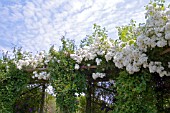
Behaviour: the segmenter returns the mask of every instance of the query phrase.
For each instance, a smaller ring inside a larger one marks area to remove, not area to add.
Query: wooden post
[[[95,102],[94,104],[95,100],[95,84],[96,83],[92,82],[92,96],[93,94],[92,98],[93,102],[92,100],[92,113],[95,113]]]
[[[86,100],[86,113],[91,113],[91,89],[92,91],[91,85],[91,81],[89,79],[87,82],[87,87]]]
[[[41,101],[42,101],[40,105],[40,113],[44,113],[44,105],[45,101],[44,103],[45,99],[45,87],[46,89],[45,84],[43,84],[42,89],[42,94]]]

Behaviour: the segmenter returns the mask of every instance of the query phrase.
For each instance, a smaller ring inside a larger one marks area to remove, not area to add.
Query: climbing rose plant
[[[150,2],[146,7],[146,22],[137,26],[133,20],[131,21],[130,25],[119,27],[117,27],[119,39],[115,40],[108,38],[106,30],[95,24],[94,27],[94,33],[82,41],[80,46],[77,50],[73,40],[72,41],[62,38],[62,46],[58,52],[51,46],[49,53],[43,51],[35,55],[33,55],[27,52],[18,51],[14,51],[14,57],[10,59],[6,57],[0,61],[0,78],[1,76],[0,85],[0,112],[12,112],[12,106],[17,99],[16,97],[20,95],[23,89],[26,88],[28,83],[32,80],[42,80],[49,81],[51,86],[53,86],[56,97],[56,102],[62,111],[67,113],[76,112],[77,108],[76,93],[79,95],[87,92],[86,73],[92,66],[95,66],[95,72],[91,73],[91,77],[95,80],[107,77],[116,81],[114,86],[117,90],[116,99],[117,99],[113,113],[134,112],[143,112],[154,113],[158,111],[156,97],[157,95],[155,91],[156,83],[153,78],[158,75],[160,77],[170,76],[170,57],[169,53],[170,43],[170,9],[164,6],[164,1],[158,1],[154,2]],[[113,72],[108,74],[106,70],[110,70]],[[29,72],[30,69],[34,71]],[[7,101],[10,101],[9,105]]]

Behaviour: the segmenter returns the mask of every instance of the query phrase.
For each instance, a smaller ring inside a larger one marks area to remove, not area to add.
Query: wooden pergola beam
[[[98,67],[96,66],[81,66],[81,69],[96,69]]]
[[[39,71],[45,71],[49,69],[47,68],[37,68],[33,69],[29,68],[31,69],[26,69],[24,70],[28,72]]]
[[[160,55],[163,55],[169,52],[170,52],[170,48],[167,48],[167,49],[160,53]]]
[[[48,67],[44,68],[39,68],[31,69],[33,68],[28,69],[30,68],[24,70],[28,72],[39,71],[44,71],[48,70]],[[96,69],[98,67],[96,66],[81,66],[81,69]]]

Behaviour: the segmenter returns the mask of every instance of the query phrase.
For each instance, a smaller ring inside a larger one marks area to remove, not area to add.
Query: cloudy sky
[[[80,40],[86,37],[86,35],[90,35],[93,31],[92,27],[94,23],[106,28],[108,32],[109,37],[114,39],[118,38],[117,35],[117,30],[114,28],[117,26],[125,25],[129,23],[131,19],[133,19],[140,23],[141,22],[145,22],[144,17],[145,9],[145,5],[151,0],[0,0],[0,50],[6,50],[10,51],[13,46],[22,47],[24,50],[36,52],[35,51],[47,50],[52,45],[56,45],[56,48],[59,47],[61,37],[65,34],[66,38],[75,39],[77,44],[81,41]]]

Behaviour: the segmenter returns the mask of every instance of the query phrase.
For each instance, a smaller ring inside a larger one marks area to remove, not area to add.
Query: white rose
[[[75,64],[75,68],[77,71],[80,67],[78,64]]]

